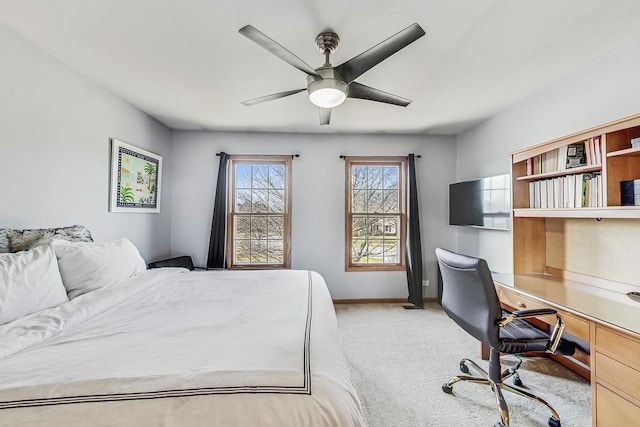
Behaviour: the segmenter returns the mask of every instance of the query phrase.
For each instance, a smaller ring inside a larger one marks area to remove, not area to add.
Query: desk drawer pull
[[[518,308],[525,308],[527,307],[526,304],[520,301],[517,301],[517,304]]]

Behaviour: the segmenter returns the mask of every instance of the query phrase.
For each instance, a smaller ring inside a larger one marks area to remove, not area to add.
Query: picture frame
[[[110,212],[160,213],[160,196],[162,169],[162,157],[119,140],[111,138],[111,165]]]

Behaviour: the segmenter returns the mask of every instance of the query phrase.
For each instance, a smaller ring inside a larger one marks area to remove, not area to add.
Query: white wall
[[[422,154],[422,158],[416,161],[417,167],[425,275],[432,285],[427,290],[426,296],[436,297],[436,274],[434,250],[438,245],[449,246],[454,244],[454,234],[448,224],[448,184],[455,180],[455,139],[451,137],[436,137],[385,135],[336,135],[278,134],[181,131],[174,131],[172,138],[173,148],[171,237],[173,255],[187,254],[192,256],[197,265],[205,265],[207,256],[216,179],[219,158],[214,155],[220,150],[232,154],[301,154],[293,162],[292,193],[292,268],[317,270],[325,277],[333,298],[343,299],[358,298],[407,298],[406,272],[344,272],[344,162],[338,155],[405,155],[409,153]]]
[[[171,196],[168,184],[171,178],[170,130],[166,127],[60,62],[7,28],[0,25],[0,219],[0,228],[32,228],[66,226],[78,223],[88,226],[97,242],[125,236],[132,240],[147,260],[158,258],[169,254]],[[108,212],[109,172],[110,147],[109,140],[112,136],[163,156],[165,160],[160,214],[125,214]]]
[[[560,137],[628,116],[640,113],[640,79],[637,74],[640,69],[640,41],[619,49],[606,57],[570,75],[553,85],[495,116],[470,130],[459,135],[457,141],[457,164],[459,180],[509,172],[508,154],[513,151]],[[458,234],[458,251],[484,256],[495,271],[512,271],[512,247],[509,233],[479,230],[460,230]]]

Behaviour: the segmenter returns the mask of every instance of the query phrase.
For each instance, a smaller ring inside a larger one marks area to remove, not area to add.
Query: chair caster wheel
[[[452,394],[453,389],[451,389],[453,388],[446,383],[442,385],[442,389],[445,393],[450,394]]]
[[[459,366],[461,372],[468,374],[469,374],[469,369],[466,364],[462,361]]]
[[[515,375],[512,380],[513,385],[520,387],[524,386],[523,385],[522,381],[519,377],[515,377]]]
[[[549,418],[548,425],[551,427],[561,427],[561,423],[560,420],[557,419],[552,416]]]

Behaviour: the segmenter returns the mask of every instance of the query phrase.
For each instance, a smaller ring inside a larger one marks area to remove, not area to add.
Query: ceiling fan
[[[321,125],[329,125],[332,108],[336,107],[349,98],[355,98],[386,103],[405,107],[410,104],[411,100],[376,89],[353,81],[376,65],[424,35],[425,31],[415,23],[362,53],[335,67],[329,62],[330,54],[336,50],[339,42],[339,37],[335,32],[329,31],[321,32],[316,38],[316,45],[325,56],[325,62],[322,66],[315,69],[310,66],[288,50],[251,25],[247,25],[240,29],[240,33],[284,61],[307,74],[307,87],[268,95],[242,102],[245,106],[249,106],[286,97],[307,90],[309,94],[310,101],[319,108]]]

